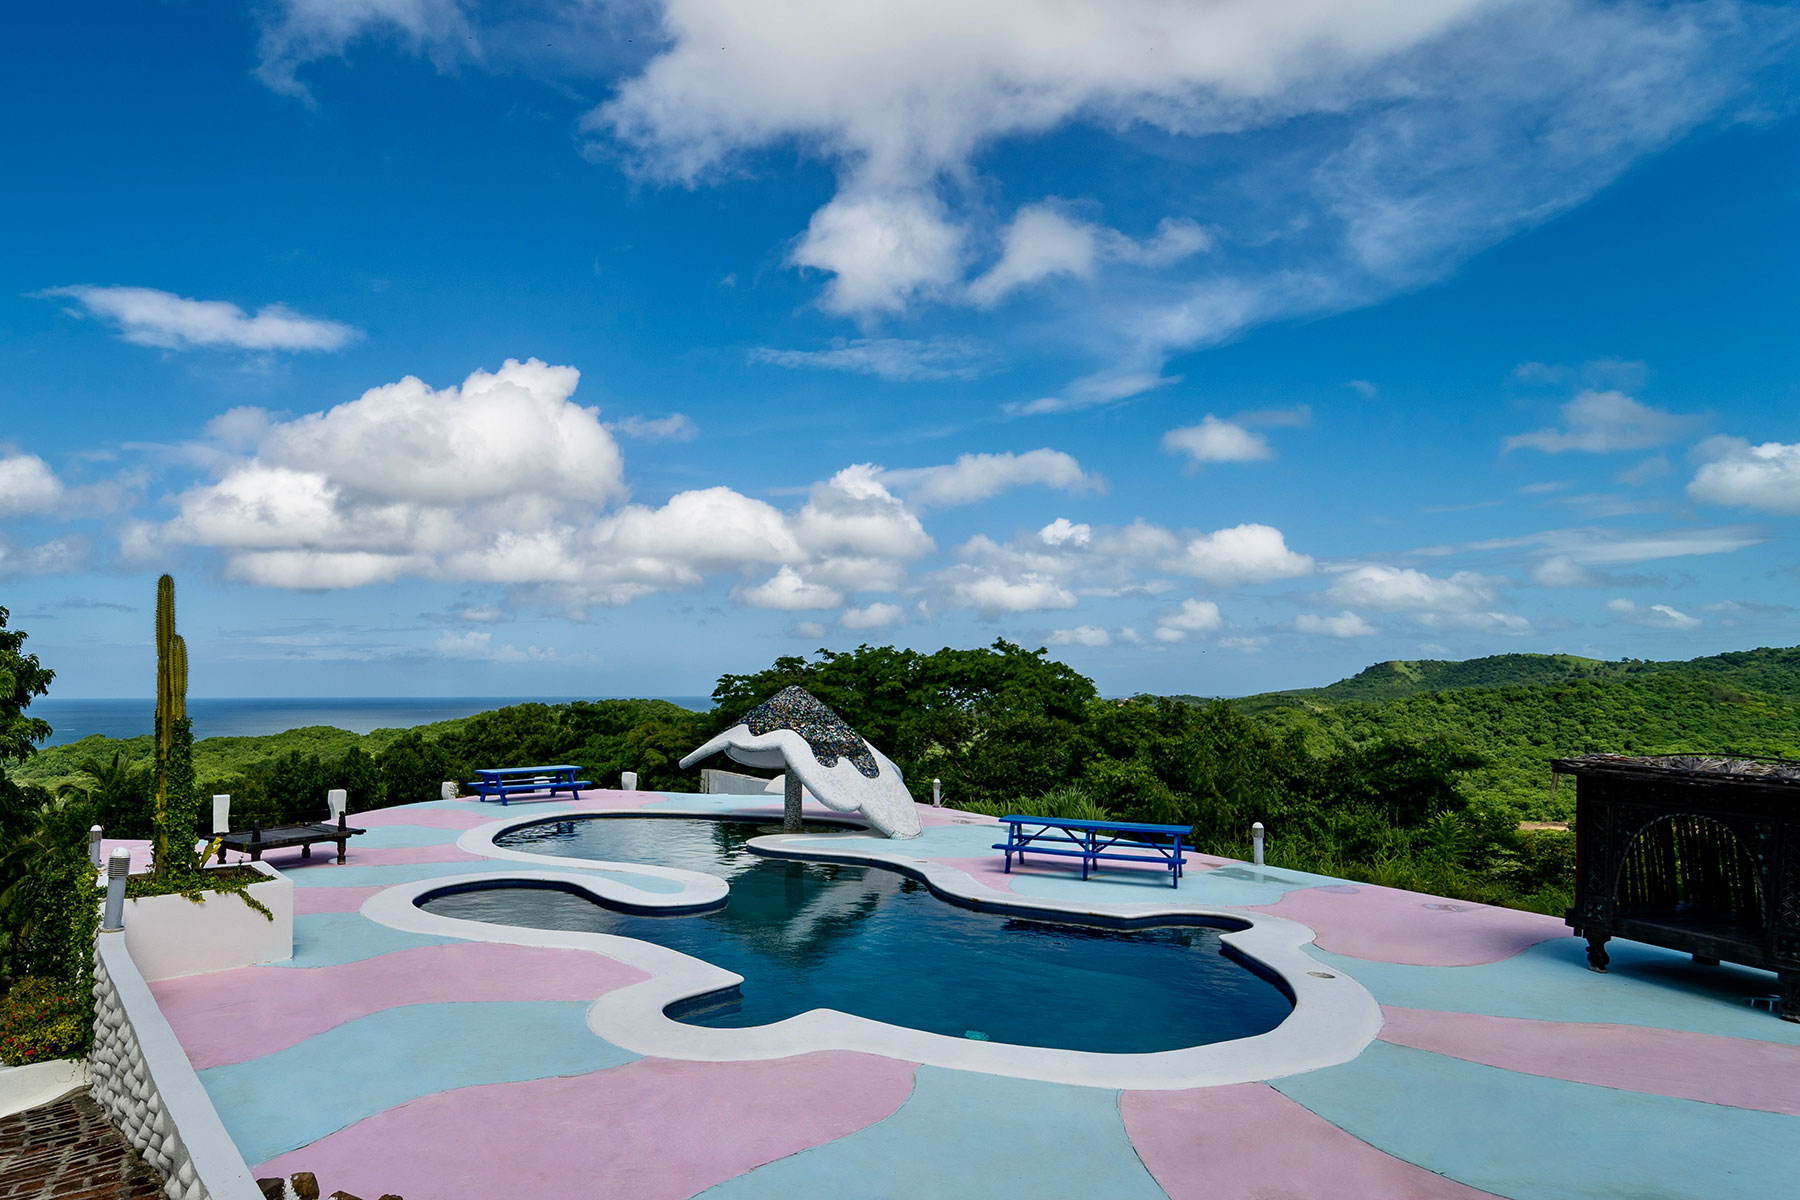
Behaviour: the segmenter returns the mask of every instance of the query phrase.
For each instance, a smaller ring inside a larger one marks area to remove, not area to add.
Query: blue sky
[[[1107,691],[1229,694],[1325,683],[1378,660],[1536,651],[1667,659],[1798,640],[1800,476],[1800,122],[1794,118],[1800,13],[1788,5],[1517,0],[1220,0],[896,0],[869,6],[810,0],[626,0],[481,6],[452,0],[279,0],[251,6],[194,2],[31,9],[0,51],[7,252],[0,262],[0,599],[69,697],[147,694],[154,575],[174,573],[195,695],[700,694],[719,676],[822,647],[1044,644]]]

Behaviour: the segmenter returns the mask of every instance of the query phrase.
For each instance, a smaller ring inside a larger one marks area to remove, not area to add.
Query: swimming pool
[[[748,849],[748,839],[775,829],[744,820],[601,815],[549,821],[514,828],[494,840],[500,847],[560,857],[650,864],[705,872],[728,880],[730,891],[724,905],[703,912],[660,916],[609,907],[576,890],[503,881],[446,885],[419,896],[419,907],[433,914],[487,923],[621,935],[669,947],[744,976],[741,989],[694,998],[670,1009],[668,1016],[690,1024],[735,1028],[766,1025],[817,1008],[835,1009],[886,1023],[960,1038],[1115,1054],[1165,1051],[1252,1036],[1277,1027],[1294,1008],[1286,990],[1236,959],[1218,937],[1243,923],[1162,918],[1151,928],[1100,927],[1016,912],[980,912],[944,901],[912,878],[890,869],[767,857]]]

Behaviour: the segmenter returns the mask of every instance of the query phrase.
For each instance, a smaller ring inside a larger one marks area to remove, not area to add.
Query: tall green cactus
[[[193,851],[197,807],[191,749],[191,724],[186,714],[187,654],[184,639],[175,632],[174,581],[167,573],[158,579],[156,616],[157,680],[155,724],[155,763],[156,783],[153,850],[155,870],[160,874],[188,873],[198,866]]]

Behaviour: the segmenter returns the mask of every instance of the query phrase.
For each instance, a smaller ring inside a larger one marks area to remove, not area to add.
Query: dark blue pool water
[[[748,839],[777,829],[746,822],[694,818],[598,817],[526,826],[496,840],[505,847],[567,857],[641,862],[707,872],[728,879],[731,893],[723,907],[696,914],[655,916],[615,911],[581,894],[538,888],[449,889],[426,897],[420,906],[441,915],[519,926],[619,934],[671,947],[745,976],[738,993],[710,996],[671,1012],[677,1019],[701,1025],[738,1027],[767,1024],[816,1008],[832,1008],[896,1025],[1016,1044],[1114,1053],[1161,1051],[1264,1033],[1290,1015],[1292,1002],[1281,989],[1222,952],[1217,928],[1189,925],[1112,929],[974,911],[935,897],[923,884],[888,869],[769,858],[748,850]]]

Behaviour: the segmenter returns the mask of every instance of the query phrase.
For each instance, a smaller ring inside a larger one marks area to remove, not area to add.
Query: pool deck
[[[832,835],[831,851],[885,854],[969,896],[1120,911],[1170,903],[1285,918],[1314,931],[1311,960],[1363,987],[1379,1007],[1379,1032],[1344,1062],[1291,1074],[1205,1087],[1099,1087],[1015,1077],[839,1048],[718,1062],[640,1053],[603,1038],[602,998],[650,979],[656,965],[579,946],[477,941],[380,922],[380,895],[395,886],[529,866],[478,850],[481,827],[569,810],[779,815],[781,799],[591,790],[582,800],[442,801],[360,814],[346,865],[282,850],[264,857],[296,883],[294,960],[154,983],[151,988],[231,1135],[258,1177],[313,1171],[325,1191],[457,1200],[527,1195],[792,1200],[796,1195],[902,1198],[1449,1198],[1774,1197],[1794,1194],[1800,1130],[1800,1029],[1752,1003],[1774,991],[1773,975],[1614,940],[1609,975],[1587,972],[1583,946],[1558,919],[1201,856],[1175,891],[1162,870],[1116,867],[1085,881],[1067,863],[1002,870],[991,819],[924,807],[925,836],[909,842]],[[558,860],[557,869],[593,878],[594,887],[673,897],[694,886],[674,875]]]

